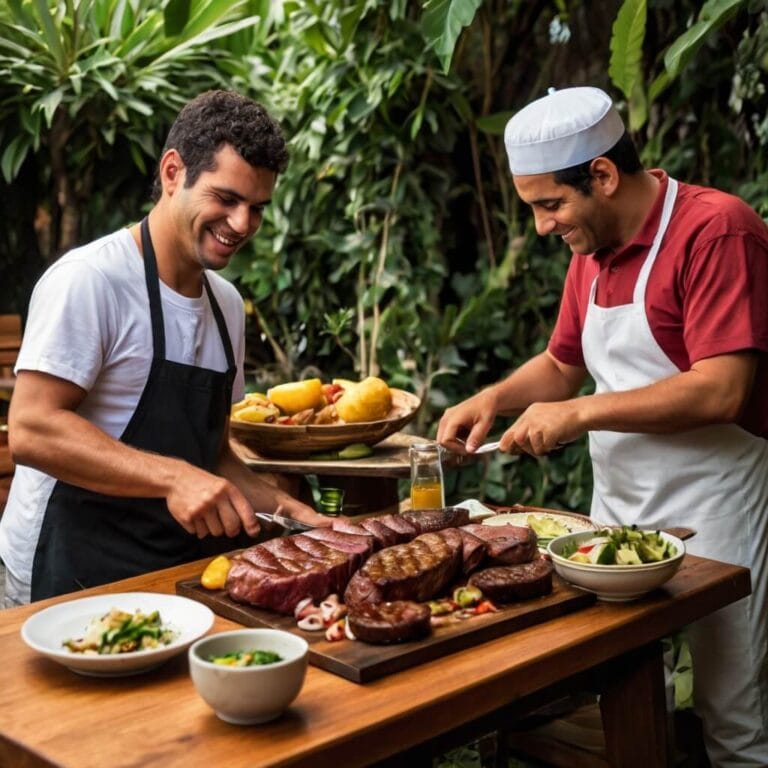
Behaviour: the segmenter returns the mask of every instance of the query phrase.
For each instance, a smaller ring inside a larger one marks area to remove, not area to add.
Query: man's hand
[[[202,538],[208,535],[235,537],[243,529],[251,536],[259,535],[260,527],[251,504],[237,487],[227,479],[210,473],[185,462],[179,462],[178,470],[171,488],[166,497],[168,508],[175,520],[188,532]]]
[[[584,430],[580,424],[578,412],[579,400],[568,400],[551,403],[534,403],[526,409],[511,427],[505,432],[500,441],[500,450],[511,453],[525,452],[534,456],[542,456],[559,447],[575,440],[583,434]]]
[[[446,410],[440,420],[437,433],[437,442],[455,452],[462,453],[473,453],[482,443],[493,424],[497,413],[497,398],[494,390],[489,388]]]

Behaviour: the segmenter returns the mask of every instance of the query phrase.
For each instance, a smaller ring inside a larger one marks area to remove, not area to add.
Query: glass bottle
[[[341,514],[343,509],[344,490],[339,488],[329,487],[319,488],[320,496],[318,507],[318,512],[325,515],[332,516],[337,516]]]
[[[413,510],[443,508],[445,504],[443,473],[441,461],[442,447],[435,443],[419,443],[413,445],[409,450],[411,477],[411,502]]]

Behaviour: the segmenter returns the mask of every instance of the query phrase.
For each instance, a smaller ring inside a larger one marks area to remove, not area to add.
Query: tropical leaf
[[[747,0],[709,0],[703,6],[695,23],[669,47],[664,56],[665,67],[671,78],[677,77],[695,55],[699,49],[712,34],[724,24],[745,4]]]
[[[164,10],[164,28],[166,36],[172,37],[180,34],[189,21],[191,6],[191,0],[169,0]]]
[[[52,56],[61,69],[65,64],[65,55],[58,30],[56,28],[53,17],[49,9],[47,0],[35,0],[35,6],[40,20],[42,36]]]
[[[30,143],[29,136],[25,134],[18,134],[7,146],[4,151],[0,160],[0,167],[4,179],[9,182],[15,178],[18,173],[30,147]]]
[[[642,62],[642,51],[646,28],[647,8],[646,0],[625,0],[620,9],[614,23],[610,43],[611,57],[608,71],[612,82],[628,100],[632,97],[637,83],[643,81]]]
[[[476,120],[476,125],[479,130],[492,135],[503,135],[507,123],[514,113],[513,111],[503,111],[481,117]]]
[[[449,71],[457,40],[463,29],[471,24],[478,9],[482,4],[483,0],[427,0],[423,6],[424,11],[422,19],[422,33],[429,46],[434,50],[441,64],[444,74]]]

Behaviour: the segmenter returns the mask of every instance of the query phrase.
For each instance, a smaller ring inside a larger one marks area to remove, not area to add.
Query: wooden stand
[[[230,441],[233,450],[253,471],[287,475],[316,475],[321,486],[343,488],[345,492],[344,507],[345,513],[352,517],[375,514],[384,514],[398,511],[399,504],[398,481],[410,477],[410,465],[408,449],[415,443],[424,442],[425,438],[398,431],[375,446],[372,456],[351,460],[275,459],[259,455],[251,448],[233,437]],[[464,457],[448,453],[444,465],[448,468],[470,462]]]

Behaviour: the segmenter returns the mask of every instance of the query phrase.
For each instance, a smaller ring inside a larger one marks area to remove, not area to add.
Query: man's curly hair
[[[225,145],[229,145],[245,160],[254,167],[262,167],[281,174],[287,166],[288,152],[281,127],[262,105],[235,92],[219,90],[212,90],[198,95],[182,109],[170,129],[162,154],[171,149],[177,150],[186,168],[185,187],[192,186],[203,172],[215,169],[215,153]],[[158,173],[156,173],[152,191],[153,202],[159,200],[162,190]]]

